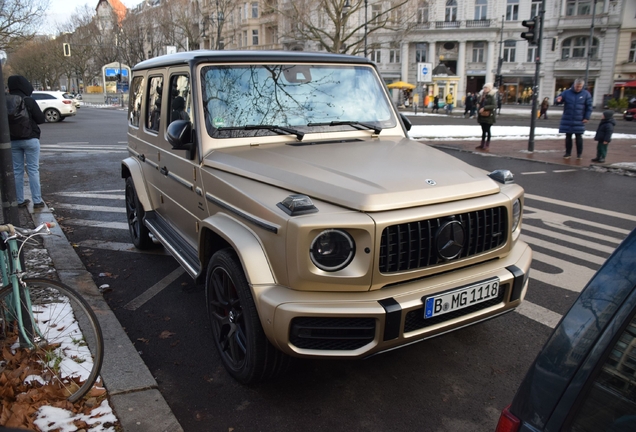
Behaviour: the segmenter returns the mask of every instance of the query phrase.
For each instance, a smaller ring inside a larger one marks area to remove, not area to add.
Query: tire
[[[129,231],[132,242],[137,249],[144,250],[154,247],[154,243],[151,237],[148,228],[144,225],[143,220],[145,213],[143,208],[136,194],[133,181],[131,177],[127,177],[126,182],[125,195],[126,209]]]
[[[60,116],[59,122],[63,121],[67,118],[65,116]]]
[[[263,331],[247,280],[235,252],[228,248],[215,253],[209,263],[206,278],[206,302],[213,338],[223,364],[231,376],[243,384],[253,384],[275,376],[285,371],[292,359],[278,350],[268,341]]]
[[[36,347],[28,348],[19,348],[33,359],[32,365],[39,364],[44,368],[41,372],[42,378],[48,379],[48,383],[63,393],[69,402],[75,402],[84,396],[93,386],[98,377],[103,362],[104,343],[100,325],[96,316],[87,302],[74,290],[60,282],[44,279],[24,279],[30,295],[34,319],[43,337],[33,341]],[[12,312],[12,287],[10,285],[0,290],[0,313],[2,348],[9,348],[15,341],[18,328]],[[20,364],[13,365],[10,360],[6,368],[20,366]]]
[[[44,110],[44,115],[47,122],[52,122],[52,123],[61,121],[61,116],[60,112],[55,109],[51,108]]]

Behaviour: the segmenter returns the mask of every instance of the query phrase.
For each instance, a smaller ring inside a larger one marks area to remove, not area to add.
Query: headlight
[[[313,263],[322,270],[332,272],[340,270],[346,267],[352,260],[355,254],[355,245],[351,236],[347,233],[341,230],[330,229],[321,232],[312,242],[310,248],[310,256]]]
[[[512,227],[511,232],[513,232],[518,228],[521,217],[521,204],[520,199],[518,199],[513,203],[512,212]]]

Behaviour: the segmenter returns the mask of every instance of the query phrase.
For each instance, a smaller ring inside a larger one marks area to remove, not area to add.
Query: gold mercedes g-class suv
[[[303,52],[225,51],[195,51],[154,58],[137,64],[132,71],[128,117],[128,157],[121,164],[126,187],[126,208],[132,242],[141,250],[160,242],[204,289],[214,341],[226,368],[239,382],[252,383],[281,372],[293,357],[334,358],[363,358],[471,325],[513,310],[525,297],[532,250],[519,238],[524,194],[506,169],[487,173],[408,137],[409,121],[397,111],[375,65],[363,57]]]

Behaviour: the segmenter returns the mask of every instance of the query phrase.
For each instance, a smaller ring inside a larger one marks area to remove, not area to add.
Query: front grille
[[[304,349],[327,350],[355,350],[373,341],[375,336],[375,330],[376,320],[373,318],[336,318],[314,317],[301,317],[292,319],[291,328],[290,341],[294,346]]]
[[[385,273],[397,272],[423,268],[449,261],[439,256],[435,242],[437,233],[440,227],[450,220],[460,221],[465,231],[465,241],[460,253],[454,260],[465,258],[486,252],[499,247],[507,241],[507,211],[505,206],[494,208],[486,209],[432,219],[393,225],[385,228],[382,233],[379,262],[380,272]]]
[[[499,291],[499,293],[497,297],[487,301],[452,312],[427,319],[424,318],[424,307],[419,308],[411,311],[406,315],[405,320],[404,333],[406,333],[420,329],[472,313],[498,304],[503,302],[504,296],[508,289],[508,285],[504,285]]]

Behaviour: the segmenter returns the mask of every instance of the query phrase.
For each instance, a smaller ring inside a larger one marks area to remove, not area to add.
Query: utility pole
[[[20,225],[16,194],[15,181],[12,161],[11,146],[8,118],[4,87],[0,93],[0,195],[4,223],[10,223],[17,226]],[[0,85],[4,86],[4,80],[2,72],[2,67],[6,60],[6,53],[0,50]]]
[[[505,17],[506,16],[502,15],[500,37],[500,42],[498,63],[496,75],[495,80],[495,87],[497,87],[497,91],[499,91],[499,87],[503,86],[503,80],[501,75],[501,71],[503,60],[502,54],[503,46],[503,39],[504,25]]]
[[[589,70],[591,56],[591,52],[593,40],[594,33],[595,19],[596,8],[597,4],[597,0],[594,0],[593,5],[593,9],[592,20],[591,24],[590,35],[587,46],[587,52],[586,67],[585,76],[584,87],[586,90],[588,86]]]
[[[536,45],[535,68],[534,84],[533,89],[532,104],[530,130],[528,144],[528,152],[534,153],[535,127],[537,115],[537,106],[538,98],[541,60],[541,56],[543,41],[543,26],[545,11],[545,0],[542,0],[539,15],[534,17],[530,20],[521,23],[530,30],[521,34],[521,38],[527,39],[530,45]]]

